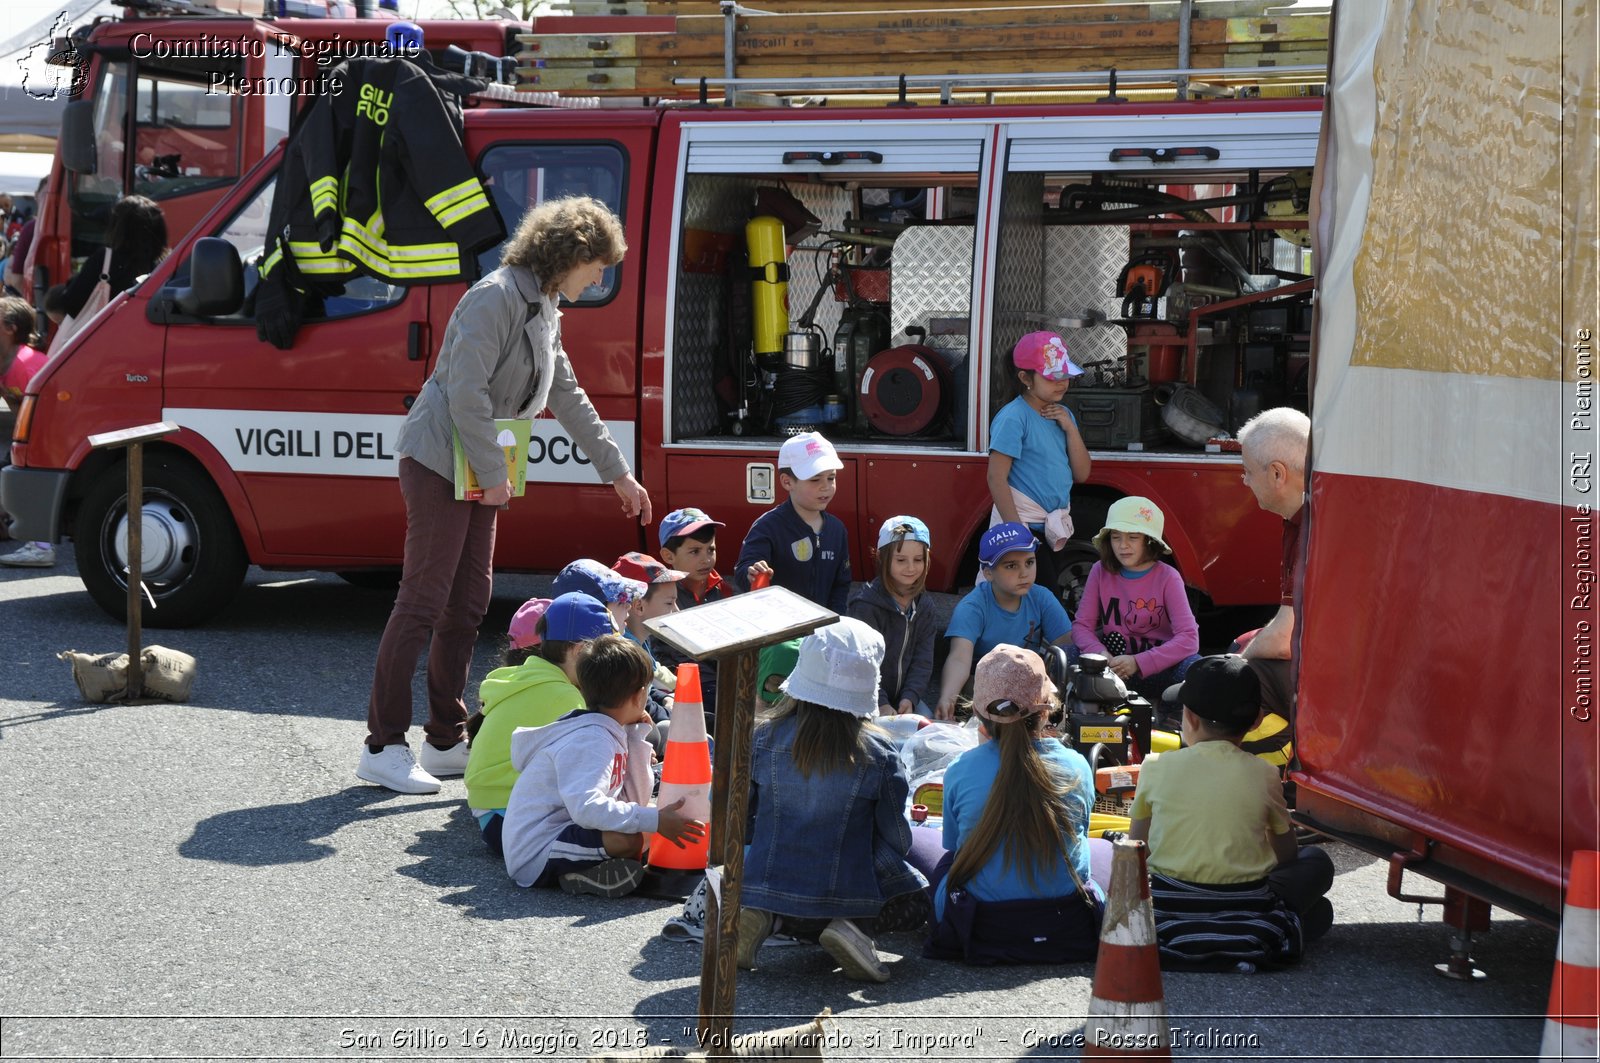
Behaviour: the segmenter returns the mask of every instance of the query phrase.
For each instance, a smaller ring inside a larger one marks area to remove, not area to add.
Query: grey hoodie
[[[516,729],[511,736],[511,762],[520,774],[512,789],[503,824],[502,841],[507,872],[519,886],[532,886],[543,872],[552,846],[563,830],[573,824],[595,830],[625,833],[654,833],[658,824],[657,809],[649,805],[652,778],[646,723],[623,727],[603,712],[587,711],[568,715],[542,727]]]

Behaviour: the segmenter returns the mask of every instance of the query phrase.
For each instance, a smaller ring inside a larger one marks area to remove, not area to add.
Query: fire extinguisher
[[[752,281],[753,348],[755,355],[781,355],[789,322],[787,298],[788,278],[784,228],[780,218],[765,215],[752,218],[745,227]]]

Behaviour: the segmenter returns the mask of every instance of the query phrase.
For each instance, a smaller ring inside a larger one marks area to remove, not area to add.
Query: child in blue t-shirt
[[[1037,553],[1038,584],[1058,594],[1060,569],[1056,553],[1071,536],[1070,495],[1073,484],[1088,479],[1092,461],[1072,412],[1063,403],[1071,378],[1084,372],[1072,361],[1060,336],[1051,332],[1034,332],[1020,338],[1011,356],[1019,394],[997,412],[992,422],[987,481],[994,504],[990,524],[1015,523],[1027,526],[1046,547]]]
[[[1024,525],[1004,522],[987,530],[979,541],[979,560],[988,577],[958,604],[945,633],[950,640],[935,719],[951,719],[957,697],[968,679],[975,656],[980,658],[996,645],[1007,644],[1038,651],[1051,644],[1070,644],[1071,623],[1058,597],[1036,582],[1036,539]]]

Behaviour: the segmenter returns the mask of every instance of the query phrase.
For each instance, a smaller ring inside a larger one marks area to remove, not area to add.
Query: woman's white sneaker
[[[418,760],[422,769],[437,778],[452,777],[464,775],[468,763],[470,748],[467,742],[462,741],[445,750],[441,750],[425,740],[420,746]]]
[[[438,779],[417,764],[408,745],[395,744],[383,747],[378,753],[373,753],[369,747],[363,746],[356,774],[361,779],[401,793],[414,794],[438,793],[442,785]]]
[[[0,557],[0,565],[15,567],[52,567],[55,563],[55,548],[48,543],[28,542],[18,549]]]

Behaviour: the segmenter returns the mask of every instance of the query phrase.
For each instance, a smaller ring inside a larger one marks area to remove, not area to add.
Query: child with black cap
[[[1319,847],[1298,848],[1276,768],[1240,748],[1240,741],[1260,717],[1260,683],[1244,657],[1229,655],[1202,658],[1191,667],[1177,695],[1183,706],[1183,748],[1145,760],[1130,814],[1130,837],[1148,841],[1151,888],[1163,965],[1183,969],[1253,968],[1295,962],[1305,941],[1314,940],[1330,929],[1334,913],[1325,895],[1334,880],[1332,860]]]

